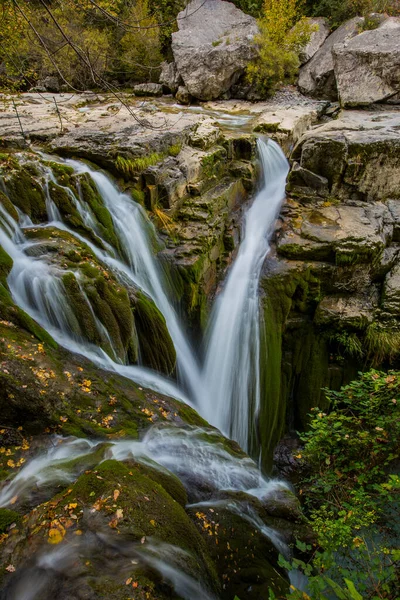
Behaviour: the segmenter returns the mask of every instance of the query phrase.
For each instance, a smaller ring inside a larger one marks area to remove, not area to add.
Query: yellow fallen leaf
[[[125,583],[126,585],[130,585],[132,581],[132,578],[128,578]]]
[[[15,464],[13,460],[11,459],[10,458],[7,462],[7,466],[9,466],[11,468],[15,468]]]
[[[83,534],[82,530],[78,530],[80,529],[77,530],[73,533],[78,536],[81,536]]]
[[[15,504],[18,498],[17,494],[16,496],[15,496],[10,500],[10,504],[12,505]]]
[[[113,497],[115,502],[117,500],[120,494],[120,491],[118,490],[114,490]]]
[[[155,527],[156,525],[156,524],[155,520],[150,520],[150,524]]]
[[[55,545],[60,543],[63,539],[65,535],[66,531],[62,524],[59,521],[55,520],[51,522],[50,527],[48,538],[48,543]]]
[[[77,503],[71,503],[66,506],[66,510],[73,510],[77,507]]]

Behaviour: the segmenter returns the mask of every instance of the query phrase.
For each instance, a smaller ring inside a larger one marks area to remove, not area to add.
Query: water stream
[[[44,167],[48,222],[38,227],[54,227],[67,231],[88,245],[100,261],[107,265],[120,281],[131,283],[150,296],[164,317],[177,353],[178,383],[142,366],[123,364],[104,326],[95,319],[99,336],[112,348],[109,353],[88,342],[68,301],[62,278],[63,272],[56,266],[26,252],[38,241],[30,241],[24,234],[24,228],[33,226],[29,218],[20,214],[19,224],[0,206],[0,243],[14,261],[8,282],[14,301],[37,321],[60,345],[87,358],[103,368],[114,371],[142,385],[192,404],[203,417],[247,450],[255,433],[255,423],[260,402],[260,381],[259,282],[262,265],[269,250],[269,241],[284,193],[288,164],[279,146],[271,141],[258,140],[258,148],[262,166],[262,183],[245,217],[241,244],[222,291],[216,302],[209,325],[204,364],[200,365],[166,290],[162,269],[154,253],[155,232],[143,209],[126,194],[120,192],[110,178],[78,161],[62,161],[79,173],[88,173],[95,183],[112,219],[124,256],[103,239],[88,205],[69,188],[65,188],[86,225],[91,228],[100,243],[88,240],[67,226],[50,196],[48,183],[55,180],[50,168]],[[251,458],[234,457],[220,444],[206,438],[203,430],[152,427],[141,441],[122,440],[111,443],[104,458],[147,460],[176,474],[184,483],[192,502],[206,502],[198,490],[218,491],[225,490],[244,491],[261,499],[286,484],[263,478]],[[0,506],[8,506],[13,497],[28,497],[33,489],[45,488],[56,481],[67,483],[78,476],[62,470],[63,462],[95,452],[100,443],[93,441],[60,439],[45,453],[30,461],[0,492]],[[140,560],[162,573],[182,598],[212,598],[198,584],[176,568],[173,560],[165,561],[163,555],[174,555],[174,551],[156,548],[151,551],[132,547],[128,553],[141,556]],[[51,576],[70,561],[67,548],[66,555],[39,556],[35,562],[36,593],[29,589],[28,579],[21,578],[20,591],[4,597],[29,600],[40,597],[40,590],[49,583]],[[279,547],[281,543],[272,530],[265,527],[249,509],[243,516]],[[240,510],[234,502],[229,504],[233,512]],[[90,301],[83,295],[90,309]]]

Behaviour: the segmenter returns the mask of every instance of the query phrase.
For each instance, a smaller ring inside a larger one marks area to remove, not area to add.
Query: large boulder
[[[312,59],[300,69],[299,79],[298,83],[300,90],[303,94],[318,98],[333,100],[337,100],[337,87],[334,70],[334,63],[332,51],[334,46],[356,36],[359,32],[359,25],[365,20],[361,17],[355,17],[340,26],[336,31],[329,36],[319,50],[314,55]]]
[[[189,94],[201,100],[211,100],[223,96],[239,78],[243,73],[246,66],[256,54],[254,38],[258,33],[257,21],[252,17],[245,14],[231,3],[220,0],[193,0],[184,11],[180,12],[177,19],[179,30],[172,34],[172,49],[177,69],[183,80]]]
[[[335,45],[333,50],[335,75],[341,104],[345,106],[368,105],[372,103],[384,101],[400,102],[400,21],[393,21],[389,20],[389,24],[384,23],[377,29],[366,31],[352,39],[348,39],[343,43]]]
[[[307,18],[308,24],[312,27],[313,31],[311,33],[309,41],[300,53],[300,60],[302,65],[309,61],[323,45],[330,33],[330,28],[327,20],[323,17]]]

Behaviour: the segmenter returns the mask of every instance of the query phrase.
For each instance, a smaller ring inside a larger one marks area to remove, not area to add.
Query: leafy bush
[[[309,2],[307,6],[309,14],[316,16],[323,16],[329,19],[330,23],[333,27],[337,27],[346,20],[358,15],[366,16],[370,13],[378,12],[394,15],[400,14],[400,8],[397,0],[319,0]]]
[[[309,40],[310,35],[313,29],[301,15],[303,0],[264,0],[263,15],[259,22],[260,34],[255,41],[258,47],[258,57],[247,67],[247,80],[257,91],[260,96],[265,97],[272,94],[278,85],[285,82],[293,82],[297,73],[300,64],[299,59],[299,53]]]
[[[325,391],[332,404],[329,415],[314,409],[309,432],[302,435],[305,451],[297,456],[310,470],[301,483],[302,495],[305,499],[305,507],[323,550],[315,551],[310,565],[296,558],[291,565],[283,561],[286,567],[301,569],[308,575],[311,598],[323,600],[334,592],[337,598],[355,600],[385,598],[395,600],[399,598],[400,587],[397,572],[400,562],[400,551],[396,545],[396,537],[400,535],[398,518],[400,478],[396,473],[396,464],[399,460],[400,410],[400,372],[391,371],[387,373],[372,370],[337,392]],[[292,600],[309,597],[293,589]],[[299,550],[312,550],[299,543]]]

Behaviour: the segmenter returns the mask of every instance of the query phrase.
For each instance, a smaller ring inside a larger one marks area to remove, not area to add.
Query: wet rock
[[[307,18],[306,23],[311,26],[313,30],[310,36],[310,39],[306,46],[301,50],[300,59],[302,65],[308,62],[313,57],[323,44],[330,33],[330,28],[326,19],[322,17],[316,17],[312,18]]]
[[[161,84],[167,88],[172,94],[176,94],[179,88],[183,83],[183,81],[177,70],[176,64],[173,62],[163,62],[161,66],[161,72],[159,80]]]
[[[145,96],[143,97],[150,96],[157,97],[162,96],[163,92],[163,88],[161,84],[153,83],[145,83],[141,84],[138,84],[133,87],[133,90],[136,96]]]
[[[340,26],[337,30],[330,35],[308,63],[303,66],[300,70],[298,83],[300,91],[304,94],[317,98],[336,100],[338,96],[334,70],[334,61],[332,52],[334,45],[356,36],[359,32],[359,25],[364,22],[362,17],[355,17]]]
[[[192,102],[192,97],[187,88],[185,85],[180,85],[177,90],[175,96],[178,102],[183,105],[188,105]]]
[[[177,16],[179,31],[172,34],[172,49],[177,69],[184,82],[189,94],[198,99],[207,100],[218,98],[227,92],[243,73],[246,66],[256,53],[253,38],[259,33],[255,18],[245,14],[232,4],[221,0],[193,0],[184,11]]]
[[[400,20],[391,27],[387,26],[387,22],[374,30],[366,31],[340,44],[336,44],[333,49],[335,75],[340,99],[342,106],[359,106],[386,101],[400,103],[400,93],[399,89],[400,75],[400,50],[399,46],[400,32]]]
[[[213,146],[217,144],[221,136],[220,130],[217,124],[212,119],[202,121],[195,130],[190,136],[190,144],[195,147],[201,148],[203,150],[207,150]]]
[[[305,521],[305,518],[302,512],[300,502],[294,493],[289,490],[280,488],[274,491],[262,498],[262,505],[270,516],[286,519],[290,521],[301,522]]]

